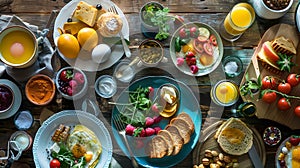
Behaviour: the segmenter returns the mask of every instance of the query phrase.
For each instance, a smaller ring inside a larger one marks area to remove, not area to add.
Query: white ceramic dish
[[[15,84],[9,80],[5,79],[0,79],[0,84],[5,84],[9,86],[12,90],[14,95],[14,99],[12,107],[7,111],[3,113],[0,113],[0,119],[5,119],[10,117],[14,115],[18,110],[20,106],[22,101],[22,97],[20,89],[18,88],[16,84]]]
[[[111,49],[112,53],[111,52],[111,57],[106,61],[102,63],[99,64],[92,61],[92,59],[82,59],[78,57],[77,59],[70,59],[65,57],[58,51],[60,56],[69,64],[78,68],[85,71],[99,71],[110,67],[114,64],[122,57],[124,53],[123,46],[121,45],[113,45]],[[77,5],[80,0],[72,0],[66,5],[62,8],[55,21],[54,28],[53,37],[56,47],[57,45],[57,38],[58,38],[60,34],[58,30],[58,28],[62,28],[64,26],[63,25],[72,14]],[[124,14],[120,8],[112,2],[108,0],[82,0],[84,1],[91,5],[94,5],[101,4],[104,9],[107,9],[114,4],[123,22],[122,32],[125,38],[129,40],[129,28],[127,20]]]
[[[61,112],[60,112],[53,115],[44,122],[37,132],[34,140],[32,150],[35,164],[37,168],[42,168],[49,167],[49,162],[50,162],[47,158],[48,154],[46,150],[47,148],[49,149],[54,142],[51,139],[51,137],[59,125],[59,124],[63,123],[64,125],[73,126],[77,124],[81,124],[85,126],[94,132],[100,141],[102,146],[102,152],[100,158],[96,168],[108,168],[112,158],[112,141],[109,133],[107,129],[103,123],[97,118],[93,115],[87,112],[71,110],[66,110]]]

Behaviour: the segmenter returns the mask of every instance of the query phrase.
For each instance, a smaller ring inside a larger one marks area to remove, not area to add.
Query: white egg
[[[98,45],[93,49],[92,54],[92,60],[97,63],[102,63],[108,60],[111,54],[111,50],[110,46],[109,46],[106,44],[100,44]]]

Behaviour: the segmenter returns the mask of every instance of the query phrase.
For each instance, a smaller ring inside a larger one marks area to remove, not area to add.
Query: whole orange
[[[69,34],[64,34],[60,35],[57,42],[57,46],[59,50],[65,57],[70,58],[75,58],[77,57],[80,50],[80,46],[77,40],[73,35]]]
[[[88,51],[92,50],[98,43],[98,37],[97,32],[92,28],[87,27],[80,29],[77,35],[77,37],[78,41],[82,48]]]

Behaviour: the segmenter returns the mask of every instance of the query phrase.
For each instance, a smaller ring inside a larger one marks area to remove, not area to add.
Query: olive
[[[102,5],[101,4],[97,4],[96,7],[97,10],[101,10],[102,9]]]
[[[67,21],[68,22],[72,22],[72,18],[68,18]]]

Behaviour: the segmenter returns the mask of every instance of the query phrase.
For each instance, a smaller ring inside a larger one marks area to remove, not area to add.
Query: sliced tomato
[[[193,46],[195,51],[199,53],[200,54],[202,54],[204,51],[203,44],[198,41],[199,40],[194,40]]]
[[[213,48],[211,44],[209,43],[204,43],[203,46],[204,50],[208,55],[212,56],[213,54]]]
[[[215,46],[217,46],[217,40],[215,36],[215,35],[212,34],[209,39],[211,43]]]

